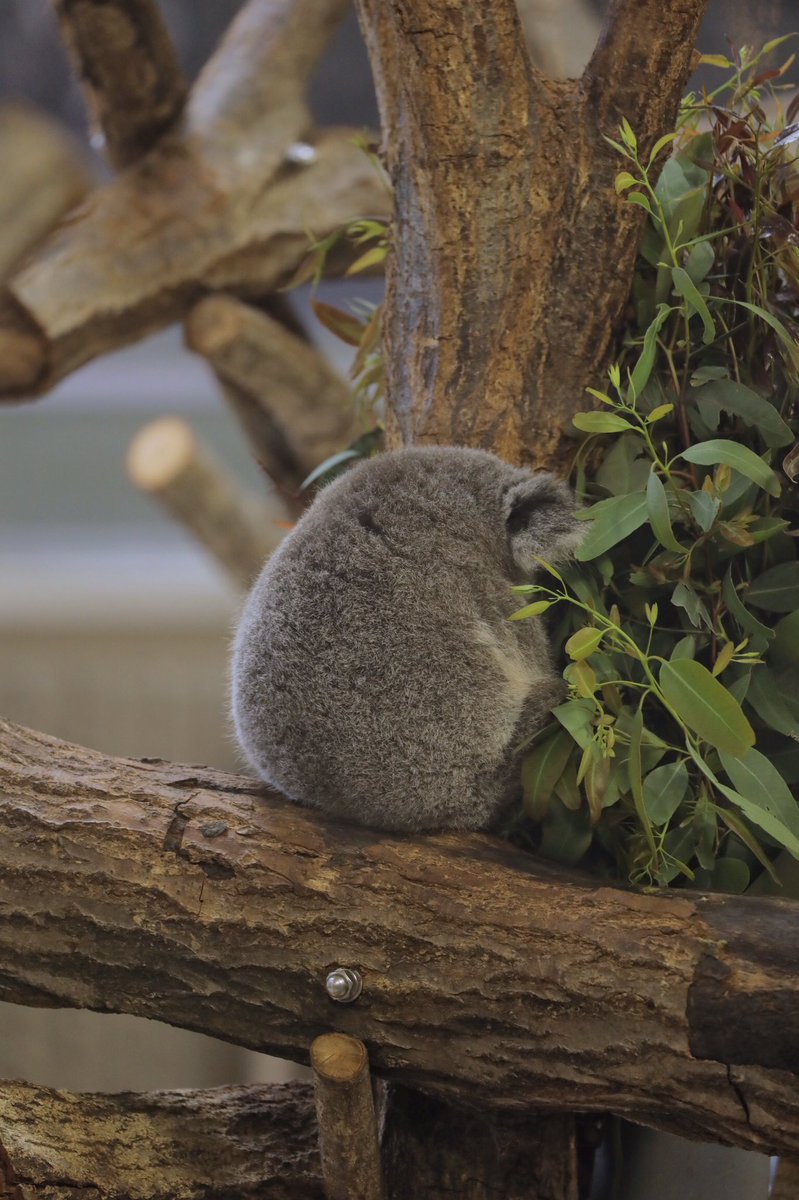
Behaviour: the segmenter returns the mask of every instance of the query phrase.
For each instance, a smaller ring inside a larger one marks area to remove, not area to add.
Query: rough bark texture
[[[5,1162],[0,1148],[0,1196],[7,1200],[184,1200],[325,1200],[321,1179],[311,1085],[299,1083],[116,1095],[79,1094],[5,1081],[0,1088],[0,1139],[5,1149]]]
[[[4,280],[11,270],[89,189],[91,182],[83,157],[69,132],[55,121],[22,104],[4,104],[0,110],[0,161],[3,165],[3,186],[0,192],[0,280]]]
[[[615,135],[622,115],[633,121],[644,155],[674,119],[706,0],[664,6],[660,0],[615,0],[598,47],[581,81],[562,83],[543,78],[527,60],[514,0],[441,5],[437,0],[357,0],[376,80],[396,204],[385,323],[388,390],[395,417],[394,441],[482,446],[509,460],[551,463],[563,455],[561,428],[586,401],[585,390],[605,365],[630,287],[631,270],[642,225],[640,212],[614,195],[613,180],[621,163],[602,135]]]
[[[0,393],[12,398],[44,393],[60,378],[99,354],[133,341],[179,317],[207,290],[225,289],[262,296],[284,283],[307,255],[310,238],[322,238],[361,214],[387,214],[390,203],[382,180],[347,131],[310,132],[310,116],[301,95],[309,73],[346,4],[341,0],[251,0],[194,86],[180,129],[166,133],[148,154],[93,195],[8,284],[14,312],[0,311],[0,343],[20,340],[12,318],[21,311],[36,340],[27,346],[24,369],[0,353]],[[314,142],[317,158],[305,166],[291,165],[286,152],[299,138]]]
[[[544,1115],[531,1113],[524,1120],[466,1111],[432,1098],[397,1088],[390,1090],[384,1133],[384,1154],[389,1200],[402,1200],[406,1197],[429,1200],[452,1196],[462,1200],[578,1200],[574,1119],[565,1115]]]
[[[771,1193],[771,1200],[799,1200],[799,1159],[793,1158],[782,1158],[779,1163],[773,1189]]]
[[[187,94],[187,88],[176,52],[158,6],[153,0],[55,0],[55,7],[64,37],[83,85],[95,129],[102,134],[109,159],[116,168],[124,167],[142,156],[179,117]]]
[[[310,1059],[314,1077],[322,1171],[327,1200],[384,1200],[379,1139],[367,1050],[360,1040],[347,1035],[333,1033],[320,1036],[311,1044]]]
[[[311,471],[350,443],[354,430],[354,404],[351,390],[315,347],[288,331],[282,323],[230,296],[208,296],[192,309],[185,324],[188,345],[207,359],[223,382],[231,387],[231,401],[252,438],[259,436],[259,460],[280,489],[294,495]]]
[[[795,905],[777,900],[684,894],[643,895],[565,876],[508,845],[486,837],[452,835],[406,840],[328,822],[267,794],[250,781],[195,768],[116,760],[5,724],[0,768],[0,999],[26,1004],[67,1005],[146,1015],[305,1062],[312,1038],[332,1028],[364,1039],[375,1069],[389,1079],[468,1106],[611,1112],[690,1136],[794,1154],[799,1150],[799,1092],[796,1073],[799,1038],[799,933]],[[333,1005],[325,991],[325,976],[333,966],[358,966],[364,978],[364,994],[352,1006]],[[720,1019],[759,1032],[757,1040],[708,1045],[708,1027]],[[703,991],[711,966],[731,982],[723,1014]]]

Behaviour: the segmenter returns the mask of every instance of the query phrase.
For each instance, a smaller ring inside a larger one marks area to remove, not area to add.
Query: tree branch
[[[367,1052],[362,1042],[347,1035],[332,1033],[317,1037],[311,1045],[310,1059],[313,1070],[323,1176],[327,1200],[384,1200],[379,1137]],[[403,1185],[403,1194],[420,1195],[412,1191],[407,1193]]]
[[[129,447],[127,458],[128,473],[136,486],[156,499],[187,529],[225,570],[238,588],[245,590],[251,586],[268,556],[276,549],[285,533],[286,510],[276,500],[270,505],[244,493],[208,448],[199,444],[189,425],[180,418],[160,418],[141,429]]]
[[[63,36],[85,90],[89,109],[95,126],[103,135],[109,160],[116,168],[123,168],[141,157],[180,116],[187,94],[187,88],[180,64],[162,15],[154,0],[54,0]]]
[[[20,259],[42,239],[65,213],[87,193],[91,183],[86,164],[70,134],[55,121],[29,107],[19,104],[4,104],[0,110],[0,160],[3,164],[4,178],[0,199],[0,280],[4,280]]]
[[[273,1200],[323,1200],[311,1085],[299,1083],[116,1095],[79,1094],[5,1081],[0,1089],[0,1134],[6,1150],[6,1179],[0,1164],[0,1195],[21,1200],[73,1200],[78,1194],[91,1196],[92,1200],[236,1200],[243,1196]]]
[[[257,447],[259,460],[280,488],[294,494],[307,476],[325,460],[348,445],[354,431],[354,404],[351,390],[315,347],[289,332],[279,321],[229,296],[215,295],[204,299],[189,313],[186,324],[187,345],[206,358],[224,382],[234,387],[234,397],[245,395],[265,418],[261,425],[264,444]],[[256,423],[244,410],[243,421],[252,430]]]
[[[266,793],[251,781],[199,768],[112,759],[3,722],[0,740],[0,1000],[128,1012],[192,1028],[253,1048],[305,1061],[310,1040],[333,1027],[365,1041],[375,1070],[396,1082],[463,1104],[512,1110],[609,1111],[693,1137],[783,1153],[799,1153],[799,931],[794,904],[770,899],[681,894],[643,895],[564,874],[491,837],[451,835],[412,839],[334,824]],[[336,965],[359,968],[364,992],[353,1005],[333,1005],[325,991],[325,975]]]
[[[179,318],[209,287],[264,295],[283,284],[307,255],[310,236],[322,239],[358,214],[385,214],[389,203],[384,187],[370,163],[344,131],[332,131],[319,136],[316,161],[300,168],[287,168],[274,179],[264,175],[256,158],[246,179],[241,171],[228,178],[207,173],[201,154],[188,143],[163,147],[90,196],[77,217],[58,231],[8,285],[12,297],[38,335],[39,359],[25,376],[0,357],[0,392],[11,398],[41,394],[80,365],[112,349],[132,342]],[[0,311],[0,343],[8,330],[6,314]],[[234,195],[225,190],[234,181],[238,188]]]

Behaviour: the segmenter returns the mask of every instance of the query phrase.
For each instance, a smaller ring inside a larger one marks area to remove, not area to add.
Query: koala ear
[[[518,567],[526,574],[532,574],[538,567],[537,557],[543,558],[555,564],[564,563],[580,544],[586,531],[584,525],[573,516],[577,504],[571,489],[551,473],[542,472],[517,481],[508,488],[503,499],[503,510],[512,556]]]

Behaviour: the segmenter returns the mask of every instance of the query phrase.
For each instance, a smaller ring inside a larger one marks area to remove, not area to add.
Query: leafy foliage
[[[712,95],[687,97],[677,127],[644,155],[627,120],[613,144],[624,161],[615,190],[647,213],[622,359],[610,369],[608,390],[590,389],[601,407],[573,419],[581,439],[574,468],[588,530],[575,565],[560,573],[544,562],[538,582],[516,589],[527,601],[514,618],[546,614],[563,659],[568,696],[528,748],[522,773],[527,824],[522,829],[544,855],[638,883],[743,890],[765,873],[778,881],[785,852],[799,859],[799,582],[794,462],[799,388],[799,125],[791,124],[796,103],[783,115],[773,83],[787,67],[764,70],[763,59],[779,42],[758,53],[706,59],[732,74]],[[763,100],[766,86],[777,117],[768,119]],[[658,175],[656,165],[667,148],[672,152]]]

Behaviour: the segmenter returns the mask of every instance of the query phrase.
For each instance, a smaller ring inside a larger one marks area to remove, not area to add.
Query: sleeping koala
[[[552,475],[515,468],[486,452],[457,448],[402,449],[365,461],[323,490],[262,571],[246,604],[236,637],[232,669],[232,710],[238,740],[257,774],[294,801],[313,806],[336,818],[393,831],[489,828],[518,793],[518,743],[546,720],[548,711],[562,699],[563,684],[553,671],[545,630],[538,618],[511,623],[509,616],[520,605],[510,586],[531,579],[537,567],[535,555],[561,563],[580,542],[582,529],[572,514],[576,504],[569,489]]]

